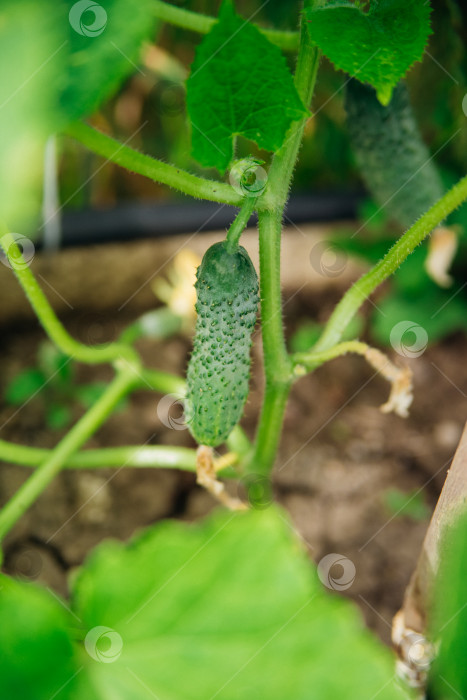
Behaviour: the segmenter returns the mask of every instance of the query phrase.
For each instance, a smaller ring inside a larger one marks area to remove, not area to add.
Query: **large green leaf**
[[[324,589],[284,514],[274,507],[264,511],[238,513],[218,512],[198,526],[168,521],[151,528],[127,545],[110,541],[98,547],[72,581],[73,637],[84,640],[75,644],[75,665],[70,667],[70,644],[63,632],[64,616],[57,613],[57,603],[28,584],[17,584],[15,597],[0,590],[0,672],[14,692],[4,697],[41,700],[68,677],[69,681],[56,697],[61,700],[147,700],[153,696],[162,700],[242,700],[249,698],[308,700],[312,697],[321,700],[403,700],[407,695],[394,683],[393,658],[387,649],[371,636],[353,604]]]
[[[151,0],[139,0],[136,4],[121,0],[107,0],[104,7],[91,0],[43,0],[39,3],[29,0],[3,0],[0,10],[0,62],[3,68],[0,84],[0,208],[2,219],[14,230],[32,229],[36,223],[39,209],[44,144],[49,135],[59,130],[67,123],[89,113],[111,94],[125,77],[136,69],[135,64],[143,40],[150,36],[154,23]]]
[[[372,0],[369,11],[365,12],[359,5],[348,0],[319,0],[306,9],[310,38],[337,67],[364,82],[370,83],[377,91],[378,97],[383,104],[388,104],[394,87],[405,74],[414,62],[421,59],[430,31],[430,5],[426,0]]]
[[[57,122],[57,108],[55,93],[61,80],[60,63],[66,60],[66,44],[61,25],[50,21],[49,14],[53,9],[48,2],[38,3],[33,0],[3,0],[0,10],[0,63],[2,67],[2,77],[0,81],[0,218],[15,230],[33,226],[40,206],[40,185],[42,170],[44,141],[48,133],[54,129]]]
[[[270,43],[258,29],[235,13],[230,0],[225,0],[220,9],[219,20],[198,47],[187,84],[187,104],[192,127],[192,151],[194,158],[207,167],[215,167],[222,172],[226,170],[233,156],[235,135],[242,134],[266,150],[275,151],[281,146],[292,122],[305,117],[306,111],[295,88],[292,76],[279,49]]]
[[[88,630],[104,627],[110,628],[108,656],[112,658],[112,643],[118,659],[106,664],[88,658],[87,670],[99,697],[111,700],[144,700],[152,694],[165,700],[226,700],[263,697],[272,700],[306,700],[313,696],[322,700],[369,700],[378,695],[379,700],[404,697],[392,684],[393,662],[390,655],[365,629],[353,605],[324,591],[283,514],[274,508],[265,511],[240,514],[218,513],[199,526],[168,522],[151,529],[128,546],[112,542],[98,547],[76,579],[73,588],[73,608]]]
[[[73,660],[73,649],[67,627],[70,623],[63,607],[46,592],[29,584],[20,584],[4,576],[0,576],[0,698],[7,700],[49,700],[56,697],[61,698],[66,696],[56,695],[64,685],[72,684],[78,668]]]
[[[64,3],[70,11],[65,26],[69,49],[69,59],[66,71],[66,80],[60,95],[60,105],[67,119],[75,119],[96,109],[103,100],[109,97],[126,77],[137,69],[142,42],[150,36],[154,29],[155,23],[152,0],[139,0],[133,3],[126,0],[106,0],[105,7],[89,0],[85,0],[86,5],[98,7],[79,13],[70,10],[80,4],[69,0]]]

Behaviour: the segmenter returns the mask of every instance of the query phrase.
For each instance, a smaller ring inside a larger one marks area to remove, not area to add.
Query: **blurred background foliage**
[[[161,22],[152,42],[144,44],[139,64],[117,92],[92,118],[93,124],[140,150],[194,172],[203,170],[190,156],[190,131],[185,102],[185,82],[196,47],[202,39],[201,35]],[[309,119],[294,179],[293,192],[302,194],[339,193],[363,193],[358,224],[336,224],[331,240],[333,245],[367,262],[376,263],[403,229],[365,193],[363,183],[350,147],[344,105],[345,86],[349,76],[337,70],[324,58],[321,65],[313,103],[313,118]],[[424,59],[409,71],[407,82],[415,116],[446,187],[450,186],[467,172],[467,4],[461,0],[431,0],[433,30]],[[438,286],[425,271],[426,245],[415,252],[387,286],[370,321],[370,333],[374,341],[388,345],[391,328],[401,320],[410,319],[426,328],[430,341],[435,341],[453,332],[467,330],[467,263],[467,209],[465,205],[449,218],[449,225],[458,225],[459,247],[451,269],[453,284],[445,290]],[[60,139],[61,157],[59,163],[60,201],[65,202],[68,209],[104,208],[128,201],[188,201],[182,195],[109,163],[101,168],[102,160],[70,139]],[[296,29],[300,0],[271,0],[260,7],[258,0],[236,0],[236,8],[245,17],[267,27]],[[215,16],[218,12],[219,0],[174,0],[173,5]],[[270,155],[239,137],[237,147],[238,158],[252,155],[269,162]],[[206,176],[218,177],[217,171],[203,171]],[[289,65],[293,68],[294,56],[286,54]]]
[[[140,65],[115,96],[101,110],[94,120],[97,126],[109,128],[123,140],[131,139],[131,144],[151,154],[195,171],[200,167],[190,158],[190,135],[186,119],[184,83],[196,47],[201,40],[200,35],[162,23],[153,44],[145,46]],[[423,63],[415,65],[408,75],[408,83],[414,110],[422,132],[447,183],[454,181],[467,172],[467,118],[462,109],[462,102],[467,90],[467,6],[460,0],[431,0],[433,33]],[[345,122],[344,85],[348,77],[323,58],[313,103],[314,119],[309,120],[298,166],[295,173],[294,190],[302,192],[325,190],[359,190],[362,186],[349,145]],[[61,193],[62,201],[70,199],[69,206],[107,205],[126,199],[167,199],[180,196],[156,185],[130,175],[115,166],[107,167],[77,194],[73,192],[93,170],[95,156],[84,153],[80,147],[68,141],[62,145],[66,155],[62,162]],[[260,25],[288,29],[295,29],[300,0],[271,0],[258,12],[258,0],[237,0],[236,7],[243,16],[252,17]],[[219,0],[179,0],[171,4],[212,15],[217,15]],[[239,143],[239,158],[252,152],[252,143]],[[445,146],[446,142],[458,128],[461,132]],[[257,151],[252,154],[268,158],[267,154]],[[287,58],[293,68],[293,57]]]

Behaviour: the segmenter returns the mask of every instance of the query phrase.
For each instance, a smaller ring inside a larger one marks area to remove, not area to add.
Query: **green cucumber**
[[[187,424],[192,435],[199,444],[215,447],[224,442],[241,417],[248,394],[250,372],[252,335],[256,320],[259,300],[257,274],[246,250],[240,245],[231,253],[223,242],[212,245],[206,252],[197,273],[196,289],[197,293],[197,319],[193,351],[188,365],[185,409]]]
[[[443,196],[444,190],[439,174],[431,158],[430,153],[421,136],[411,108],[408,92],[404,83],[398,84],[388,105],[384,107],[377,99],[375,90],[351,78],[346,89],[346,101],[347,121],[351,144],[358,166],[368,190],[380,207],[385,209],[402,227],[408,228],[437,201]]]

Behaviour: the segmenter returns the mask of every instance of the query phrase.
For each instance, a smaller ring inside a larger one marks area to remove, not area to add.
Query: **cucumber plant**
[[[280,280],[282,220],[313,99],[322,54],[356,81],[348,90],[372,91],[372,108],[351,112],[351,133],[360,119],[365,119],[374,141],[365,143],[371,162],[362,157],[362,168],[370,167],[381,191],[400,182],[400,162],[387,167],[376,155],[384,131],[377,119],[401,99],[401,111],[407,110],[400,82],[412,65],[422,59],[430,29],[430,5],[424,0],[376,0],[369,2],[305,0],[295,18],[298,31],[262,27],[256,20],[259,4],[250,18],[240,17],[232,0],[222,0],[217,17],[210,17],[162,0],[140,0],[136,9],[125,0],[108,0],[105,6],[84,0],[71,4],[62,0],[5,0],[0,11],[0,59],[10,68],[0,86],[0,199],[2,261],[15,274],[50,341],[66,356],[80,363],[112,365],[114,378],[53,449],[33,448],[0,440],[0,459],[30,468],[32,473],[0,510],[0,543],[62,469],[113,467],[170,467],[194,472],[218,496],[224,492],[218,476],[243,478],[256,486],[269,478],[277,453],[288,395],[294,382],[338,356],[352,351],[364,357],[392,383],[390,399],[382,408],[406,415],[411,398],[410,371],[394,366],[381,352],[345,335],[363,303],[453,211],[467,200],[467,176],[442,194],[435,175],[411,208],[402,207],[405,231],[381,260],[349,288],[311,345],[290,353],[285,340]],[[316,696],[390,700],[410,697],[395,681],[388,652],[363,632],[350,607],[324,595],[278,510],[272,506],[267,513],[218,514],[194,530],[169,523],[146,531],[130,545],[103,544],[73,579],[71,608],[61,606],[48,592],[1,577],[0,586],[0,676],[5,696],[28,699],[121,697],[129,700],[150,697],[187,699],[265,697],[271,700],[305,700],[313,687]],[[49,136],[57,133],[77,141],[96,155],[186,195],[240,208],[224,240],[206,251],[196,279],[198,321],[186,378],[146,367],[134,342],[145,323],[138,324],[114,342],[91,346],[76,341],[62,326],[18,245],[16,231],[31,235],[38,221],[42,152]],[[198,175],[138,151],[82,120],[97,111],[131,71],[142,47],[164,23],[201,35],[187,82],[186,102]],[[129,393],[141,389],[184,397],[188,426],[200,449],[152,445],[89,450],[82,448]],[[251,340],[259,304],[264,370],[264,397],[253,441],[238,426],[248,394]],[[239,240],[253,212],[258,218],[260,270],[256,271]],[[419,163],[426,153],[409,119],[407,130]],[[410,153],[399,143],[405,176],[410,177]],[[238,162],[235,154],[240,147],[251,154]],[[202,166],[218,173],[210,178],[198,173]],[[347,669],[346,674],[335,674],[336,659]],[[224,455],[212,450],[226,443]]]

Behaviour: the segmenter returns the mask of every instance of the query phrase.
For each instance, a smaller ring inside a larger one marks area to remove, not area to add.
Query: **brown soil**
[[[401,604],[403,592],[416,560],[428,522],[390,513],[384,505],[384,494],[389,487],[408,492],[420,489],[430,512],[434,507],[465,421],[465,388],[467,384],[466,339],[458,335],[428,350],[412,363],[415,380],[415,400],[408,420],[382,414],[377,407],[387,399],[387,385],[359,358],[348,357],[337,360],[295,384],[287,410],[283,436],[274,476],[274,490],[277,500],[290,512],[294,525],[316,562],[333,551],[352,560],[356,568],[355,582],[344,594],[356,600],[369,624],[388,642],[392,616]],[[137,529],[167,517],[194,519],[204,515],[215,505],[209,495],[196,486],[193,474],[159,470],[122,469],[62,473],[14,528],[5,544],[5,571],[38,581],[65,595],[68,569],[80,564],[88,551],[105,537],[129,538]],[[188,431],[167,429],[157,418],[157,396],[149,392],[134,393],[125,411],[112,417],[89,443],[90,447],[149,443],[193,446]],[[20,410],[5,406],[0,410],[1,438],[18,443],[44,447],[54,447],[62,433],[46,428],[41,404],[33,399]],[[35,322],[3,328],[0,361],[2,390],[7,380],[22,367],[34,365],[37,346],[43,335]],[[333,289],[293,291],[288,287],[285,298],[288,327],[292,330],[305,318],[325,316],[340,293],[342,279],[333,281]],[[72,334],[88,343],[112,339],[130,317],[88,309],[69,314],[63,320]],[[178,337],[163,343],[144,341],[139,346],[146,364],[182,374],[190,346],[188,338]],[[251,437],[258,414],[262,385],[260,340],[257,336],[251,395],[242,424]],[[3,503],[29,475],[27,469],[2,464],[0,471],[0,498]],[[78,382],[110,378],[109,368],[76,366]]]

